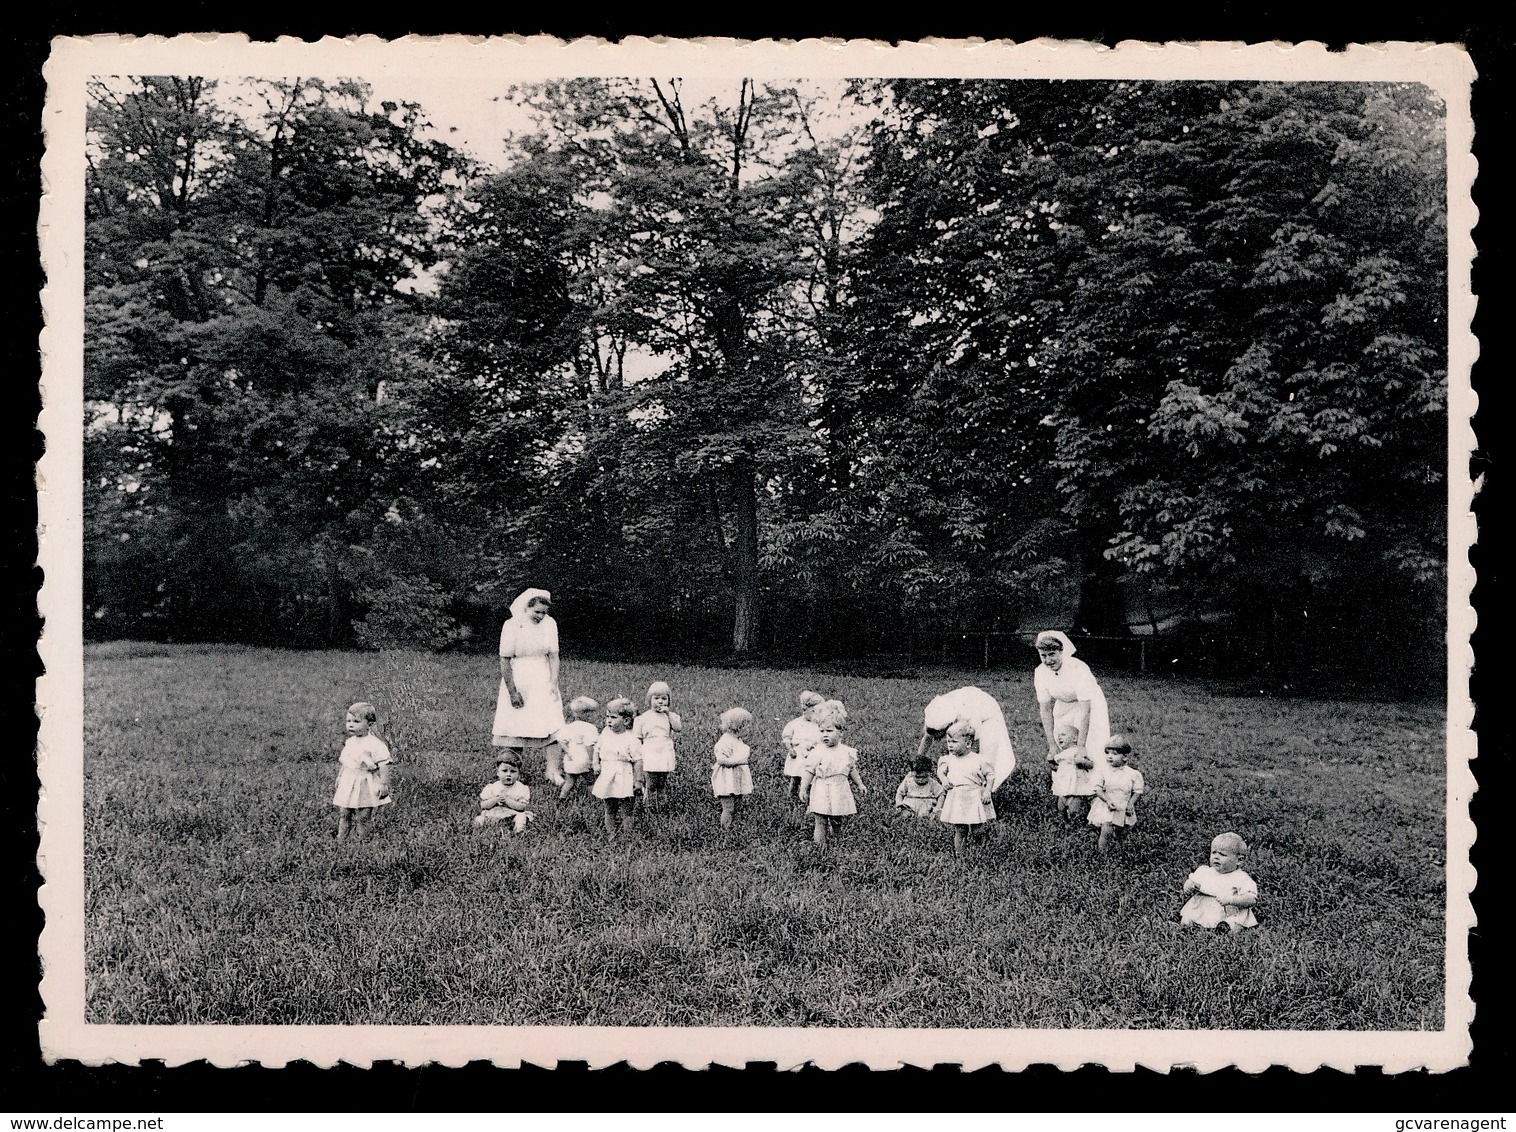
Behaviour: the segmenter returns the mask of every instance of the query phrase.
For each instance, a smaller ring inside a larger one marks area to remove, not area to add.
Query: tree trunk
[[[735,610],[732,643],[733,653],[741,657],[753,650],[757,643],[759,600],[757,499],[754,472],[749,458],[741,457],[734,467],[732,491],[735,510],[736,532],[732,553],[734,568]]]

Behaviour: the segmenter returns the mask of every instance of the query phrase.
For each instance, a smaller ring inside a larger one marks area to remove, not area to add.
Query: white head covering
[[[512,618],[525,620],[527,613],[527,607],[534,601],[540,598],[552,603],[549,591],[536,588],[530,588],[525,590],[514,599],[510,606],[510,613]]]
[[[946,731],[959,717],[956,701],[946,693],[933,698],[924,709],[924,726],[931,731]]]
[[[1074,656],[1076,650],[1074,644],[1061,630],[1044,630],[1037,634],[1035,644],[1040,645],[1046,640],[1055,640],[1061,644],[1064,657]]]

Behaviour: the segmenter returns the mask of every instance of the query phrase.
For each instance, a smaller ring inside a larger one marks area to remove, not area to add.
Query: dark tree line
[[[889,649],[917,629],[1002,629],[1045,617],[1098,633],[1208,625],[1271,664],[1436,665],[1444,614],[1447,283],[1442,107],[1419,85],[891,80],[825,92],[735,79],[725,101],[693,106],[678,81],[569,80],[512,92],[540,122],[504,171],[483,170],[431,137],[418,106],[373,103],[359,84],[145,78],[100,84],[92,99],[87,237],[86,602],[100,633],[289,643],[445,646],[486,630],[520,585],[547,585],[584,639],[796,657]]]

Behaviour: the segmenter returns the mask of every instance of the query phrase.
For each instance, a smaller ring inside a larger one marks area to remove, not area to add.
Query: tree
[[[87,473],[99,493],[88,512],[106,528],[93,531],[90,546],[148,545],[136,563],[153,571],[157,601],[143,609],[139,592],[126,609],[182,634],[345,640],[348,632],[338,566],[353,514],[385,505],[393,417],[381,394],[401,360],[392,347],[415,305],[400,285],[433,263],[428,203],[445,192],[461,165],[447,147],[423,139],[417,108],[388,105],[370,112],[363,87],[310,80],[244,84],[240,114],[227,91],[206,80],[149,77],[97,83],[92,91],[87,227],[86,396],[91,412]],[[86,590],[98,610],[123,597],[119,572],[102,556],[92,561]]]
[[[1364,573],[1399,577],[1400,624],[1439,591],[1444,453],[1442,110],[1417,86],[1236,83],[954,83],[902,80],[891,89],[901,126],[878,132],[874,179],[884,204],[862,372],[901,374],[900,394],[952,374],[955,406],[1013,390],[1024,411],[1009,432],[1030,445],[1024,483],[1059,506],[1017,518],[1029,530],[1052,529],[1078,546],[1088,574],[1146,573],[1203,595],[1211,608],[1261,606],[1272,619],[1286,606],[1342,607]],[[978,500],[1010,500],[1010,484],[975,476]],[[952,444],[941,428],[926,443]]]

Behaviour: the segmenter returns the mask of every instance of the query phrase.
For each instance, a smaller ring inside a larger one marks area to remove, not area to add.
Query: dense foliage
[[[911,626],[1010,630],[1040,618],[1103,632],[1208,625],[1259,646],[1265,667],[1308,653],[1349,664],[1439,653],[1445,579],[1446,251],[1442,108],[1418,85],[897,80],[822,92],[735,79],[728,100],[695,106],[677,81],[571,80],[511,92],[540,122],[504,171],[479,169],[434,139],[418,106],[378,105],[356,84],[143,78],[100,83],[92,103],[88,210],[86,600],[101,633],[288,642],[449,645],[488,628],[520,585],[555,588],[580,641],[779,655],[862,654],[899,641]]]

